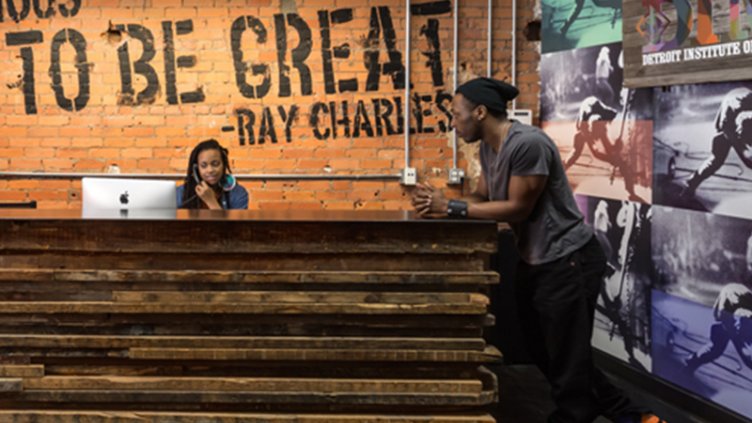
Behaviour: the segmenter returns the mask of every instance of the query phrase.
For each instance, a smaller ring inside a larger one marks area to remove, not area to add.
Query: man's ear
[[[488,112],[488,108],[484,105],[480,105],[475,108],[476,119],[480,122],[487,116]]]

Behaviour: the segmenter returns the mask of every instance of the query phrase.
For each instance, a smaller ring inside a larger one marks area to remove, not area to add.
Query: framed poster
[[[623,36],[625,59],[625,85],[632,88],[653,86],[742,80],[750,78],[749,70],[752,65],[752,2],[745,0],[623,0]]]

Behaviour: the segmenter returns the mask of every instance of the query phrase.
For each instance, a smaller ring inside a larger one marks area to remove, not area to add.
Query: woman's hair
[[[230,165],[228,155],[228,150],[220,145],[215,139],[208,139],[197,144],[192,151],[190,155],[186,176],[184,181],[183,190],[180,208],[184,208],[197,209],[201,207],[201,201],[195,193],[197,182],[194,177],[194,173],[200,179],[198,167],[198,157],[201,152],[208,150],[219,150],[223,165],[223,173],[218,184],[222,185],[225,183],[227,175],[231,173]]]

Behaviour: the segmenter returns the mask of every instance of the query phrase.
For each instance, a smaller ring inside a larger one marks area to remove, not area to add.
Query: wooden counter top
[[[290,221],[295,222],[376,222],[380,223],[395,222],[407,222],[419,224],[487,224],[491,221],[452,219],[441,219],[421,218],[411,211],[365,211],[290,210],[282,211],[236,210],[133,210],[123,214],[117,210],[111,210],[92,212],[84,216],[80,209],[62,209],[58,210],[38,209],[0,209],[0,220],[151,220],[202,221],[247,221],[270,222]]]

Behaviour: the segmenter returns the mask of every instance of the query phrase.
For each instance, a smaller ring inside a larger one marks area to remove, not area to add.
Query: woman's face
[[[206,181],[210,185],[217,185],[224,174],[224,166],[220,151],[215,149],[208,149],[210,150],[205,150],[199,153],[197,160],[199,174],[202,180]]]

